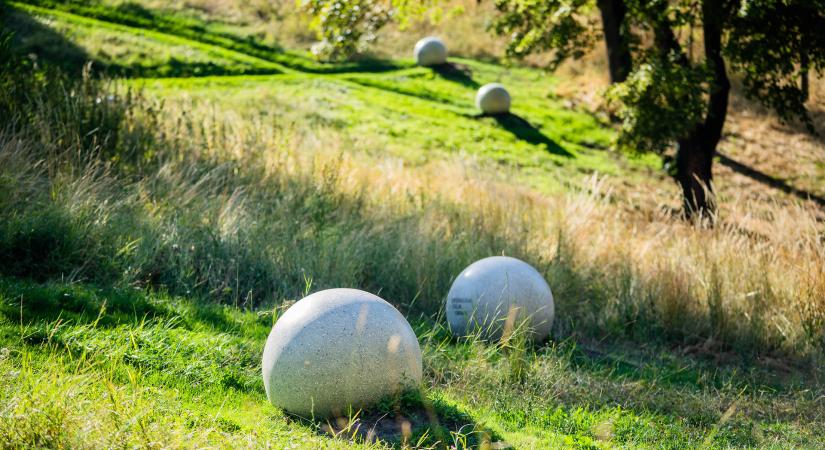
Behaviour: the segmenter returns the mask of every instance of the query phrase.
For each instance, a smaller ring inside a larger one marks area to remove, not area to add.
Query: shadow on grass
[[[99,18],[131,26],[150,29],[221,47],[280,64],[291,69],[309,73],[329,74],[353,72],[379,73],[410,67],[406,65],[367,56],[351,62],[333,64],[320,63],[302,53],[286,50],[278,44],[265,44],[258,42],[253,35],[243,37],[227,32],[220,32],[207,29],[204,24],[194,19],[159,14],[138,4],[129,2],[118,6],[113,10],[103,7],[96,7],[96,13]],[[215,73],[207,73],[203,75],[218,75]],[[259,74],[249,72],[245,74]]]
[[[544,146],[549,153],[566,157],[574,157],[574,154],[570,152],[559,144],[545,135],[525,119],[515,114],[510,113],[500,114],[489,114],[483,113],[475,116],[476,118],[491,117],[504,129],[512,134],[518,139],[533,145],[537,145]]]
[[[609,388],[592,392],[581,391],[563,399],[563,403],[572,408],[583,404],[610,406],[618,404],[627,409],[640,409],[668,416],[681,417],[702,426],[712,426],[717,418],[707,410],[684,399],[700,395],[713,395],[734,402],[754,402],[768,391],[775,399],[784,398],[795,402],[796,408],[792,410],[774,410],[769,415],[753,412],[751,419],[791,422],[799,420],[815,420],[820,414],[814,395],[810,395],[810,401],[802,401],[804,392],[812,393],[822,389],[817,380],[817,369],[798,364],[791,360],[766,356],[753,357],[735,352],[688,346],[675,348],[656,343],[644,349],[626,347],[630,343],[604,346],[569,342],[561,344],[565,358],[576,372],[586,373],[613,386]],[[649,386],[651,395],[639,395],[638,386]]]
[[[83,66],[90,58],[84,50],[67,39],[61,34],[37,20],[28,14],[5,5],[0,5],[0,23],[5,30],[13,33],[13,49],[22,54],[26,55],[39,64],[51,65],[69,73],[79,75]]]
[[[426,90],[415,92],[405,89],[398,85],[387,83],[385,79],[365,76],[357,76],[360,74],[355,74],[345,79],[349,81],[353,82],[365,87],[379,89],[384,91],[428,101],[435,102],[441,104],[452,103],[460,105],[463,104],[463,100],[450,96],[437,94]],[[430,67],[430,69],[443,79],[453,82],[472,89],[479,87],[479,84],[472,79],[472,74],[468,66],[449,63],[440,65]],[[383,61],[376,61],[375,64],[392,64],[392,62]],[[397,68],[402,68],[405,66],[397,66]]]
[[[313,421],[293,416],[293,420],[307,424],[321,435],[362,442],[381,442],[389,445],[393,448],[425,447],[430,448],[487,448],[491,444],[503,443],[503,438],[494,431],[486,428],[477,423],[472,416],[460,408],[440,399],[430,400],[422,391],[409,391],[403,394],[386,398],[374,407],[341,417]]]
[[[87,284],[54,282],[38,283],[31,279],[0,278],[0,315],[13,322],[31,325],[56,321],[69,322],[79,325],[93,323],[101,327],[112,327],[126,324],[135,326],[144,321],[161,320],[175,320],[188,329],[200,324],[221,332],[235,334],[248,334],[254,332],[253,325],[267,331],[272,319],[270,315],[259,314],[254,322],[240,323],[227,312],[226,306],[202,302],[175,306],[165,295],[156,296],[142,289],[110,287],[101,289]]]
[[[29,14],[19,10],[7,9],[8,18],[4,22],[4,26],[14,34],[14,50],[33,59],[39,64],[45,66],[56,67],[69,74],[79,75],[87,62],[92,62],[94,73],[111,76],[134,77],[182,77],[228,75],[269,75],[283,73],[278,69],[270,67],[251,67],[240,65],[227,66],[208,62],[190,62],[172,58],[162,64],[150,65],[143,65],[139,63],[126,65],[106,61],[89,54],[84,50],[53,29],[37,20]]]
[[[472,72],[469,66],[452,63],[446,63],[432,67],[432,70],[438,74],[443,78],[462,85],[466,87],[476,89],[481,85],[472,78]]]
[[[825,198],[804,190],[796,188],[788,184],[784,181],[752,168],[729,157],[721,153],[717,153],[720,163],[734,171],[745,176],[803,200],[808,200],[814,202],[820,207],[825,208]]]
[[[98,289],[80,284],[68,284],[57,282],[37,284],[26,279],[0,278],[0,314],[12,321],[27,324],[33,324],[41,321],[50,322],[57,320],[71,321],[77,324],[96,323],[100,326],[114,326],[125,323],[137,323],[144,319],[177,317],[177,313],[167,306],[150,301],[144,292],[118,288]]]
[[[40,7],[57,10],[80,16],[134,28],[149,30],[219,47],[278,64],[296,70],[309,73],[384,72],[411,66],[373,58],[368,56],[356,61],[340,64],[319,63],[312,58],[300,52],[287,51],[277,44],[265,44],[260,42],[253,36],[239,36],[228,32],[211,29],[206,24],[198,19],[155,11],[133,2],[122,3],[115,7],[73,0],[67,1],[36,0],[29,2]],[[274,69],[218,70],[214,67],[195,65],[185,71],[175,72],[168,68],[127,67],[106,67],[112,74],[132,76],[199,76],[214,75],[265,74],[280,73]]]
[[[211,30],[195,19],[167,15],[150,10],[139,4],[129,2],[120,5],[113,9],[100,6],[85,9],[81,6],[74,6],[78,11],[90,14],[100,19],[135,27],[150,29],[228,49],[276,63],[295,70],[311,73],[382,72],[396,70],[410,66],[367,56],[355,61],[339,64],[330,64],[320,63],[298,52],[289,51],[277,44],[264,44],[258,41],[251,35],[244,37],[230,33]],[[259,74],[263,72],[248,72],[244,74]],[[217,75],[217,73],[204,73],[201,75]]]
[[[411,68],[413,64],[408,64],[366,56],[349,62],[339,63],[327,63],[317,62],[302,55],[299,55],[293,52],[286,52],[282,55],[288,55],[294,60],[289,60],[285,58],[277,58],[272,60],[295,70],[309,73],[324,74],[369,73],[379,73]],[[302,60],[301,62],[296,61],[295,59]]]

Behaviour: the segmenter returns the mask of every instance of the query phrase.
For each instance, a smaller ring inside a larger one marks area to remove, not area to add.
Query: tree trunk
[[[598,6],[601,12],[606,47],[607,51],[611,83],[624,82],[632,70],[632,58],[629,43],[629,26],[624,22],[627,10],[624,0],[598,0]]]
[[[685,138],[679,140],[677,152],[677,180],[683,190],[684,215],[692,218],[701,217],[714,218],[716,205],[712,182],[712,164],[726,119],[730,87],[730,83],[726,73],[725,61],[722,56],[722,32],[724,16],[724,7],[716,0],[705,0],[702,5],[704,44],[705,56],[713,72],[713,84],[708,100],[708,110],[703,122],[696,125],[691,133]]]
[[[679,140],[677,148],[676,163],[677,173],[676,178],[682,190],[683,202],[683,211],[686,217],[693,218],[712,218],[715,209],[715,205],[712,178],[712,164],[716,146],[706,142],[706,134],[700,125],[687,139]]]

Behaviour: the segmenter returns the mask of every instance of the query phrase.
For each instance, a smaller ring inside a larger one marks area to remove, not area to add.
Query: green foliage
[[[618,137],[618,146],[631,151],[646,151],[663,152],[676,140],[688,134],[703,118],[706,112],[705,97],[709,89],[709,71],[703,66],[691,66],[688,70],[671,60],[663,61],[657,58],[651,58],[648,62],[640,63],[625,82],[612,84],[607,93],[608,104],[617,111],[617,115],[621,120],[621,131]]]
[[[633,24],[636,36],[631,36],[630,48],[636,62],[628,81],[609,90],[608,99],[623,121],[619,141],[620,146],[630,149],[660,151],[692,133],[708,112],[708,106],[702,106],[717,83],[707,61],[694,57],[693,42],[702,43],[694,32],[702,30],[704,2],[682,1],[672,2],[658,1],[648,2],[629,0],[624,2],[628,12],[625,25]],[[799,84],[802,71],[822,72],[825,68],[825,4],[820,0],[757,0],[744,2],[728,1],[720,2],[712,14],[723,30],[723,51],[735,69],[744,74],[744,86],[748,95],[773,108],[783,120],[800,119],[813,131]],[[586,22],[591,2],[577,1],[540,2],[516,0],[498,0],[495,5],[502,12],[493,28],[498,34],[510,37],[508,53],[519,57],[546,50],[553,50],[552,67],[567,58],[581,56],[596,41],[593,29],[599,28]]]
[[[500,13],[490,28],[497,34],[508,37],[507,53],[511,56],[522,57],[530,54],[550,50],[554,51],[551,67],[555,67],[568,58],[580,58],[588,51],[596,37],[594,31],[598,27],[592,20],[591,2],[586,0],[560,0],[546,1],[524,0],[495,0],[494,4]]]
[[[774,109],[782,119],[789,120],[797,119],[805,123],[810,130],[814,131],[812,123],[804,104],[804,98],[799,81],[803,72],[825,73],[825,0],[750,0],[743,3],[731,22],[730,33],[725,50],[735,68],[744,74],[744,86],[748,95]]]
[[[317,30],[320,41],[312,47],[312,52],[321,60],[335,61],[345,60],[364,50],[365,46],[376,39],[376,32],[391,19],[394,11],[390,2],[385,0],[299,0],[302,8],[314,17],[313,25]]]

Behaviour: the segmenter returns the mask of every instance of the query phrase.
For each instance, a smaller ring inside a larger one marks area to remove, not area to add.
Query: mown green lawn
[[[173,25],[155,24],[156,30],[149,31],[131,26],[142,19],[122,11],[100,6],[93,8],[57,2],[62,10],[89,13],[118,23],[86,18],[70,13],[12,2],[15,9],[54,26],[54,30],[92,59],[123,74],[160,76],[221,74],[194,78],[141,78],[130,82],[167,103],[183,97],[247,117],[266,117],[275,127],[293,123],[301,127],[330,128],[360,151],[395,155],[413,164],[464,154],[478,160],[483,166],[548,192],[578,186],[588,174],[622,175],[631,180],[650,175],[660,164],[656,156],[620,156],[608,150],[614,133],[604,124],[604,120],[570,106],[555,94],[555,78],[537,69],[494,65],[455,57],[453,67],[440,69],[414,68],[411,60],[392,62],[363,61],[353,65],[318,64],[299,53],[285,53],[275,49],[263,50],[245,41],[238,43],[208,33],[194,34],[192,19],[187,19],[188,28],[167,17]],[[481,117],[473,102],[476,88],[491,81],[506,83],[514,99],[513,115],[503,118]],[[82,29],[93,24],[96,34],[110,34],[109,39],[82,40]],[[119,37],[131,31],[142,45],[134,47]],[[282,75],[236,76],[239,72],[287,73]],[[152,46],[161,47],[164,51],[150,52]],[[136,58],[135,52],[152,56]]]
[[[656,158],[630,160],[607,150],[612,134],[593,116],[563,108],[561,100],[552,98],[552,80],[536,83],[537,74],[527,71],[506,71],[498,67],[461,60],[473,73],[475,85],[498,79],[518,88],[514,116],[502,118],[479,117],[474,105],[474,87],[448,79],[429,69],[414,69],[384,74],[350,74],[331,76],[286,75],[245,77],[213,77],[190,79],[140,80],[136,82],[151,94],[172,102],[182,97],[193,102],[193,106],[204,106],[233,111],[247,118],[262,118],[273,125],[294,124],[300,127],[315,127],[330,130],[351,142],[352,147],[369,153],[394,155],[413,165],[463,155],[476,159],[486,167],[507,171],[535,186],[554,190],[579,183],[586,174],[627,175],[631,178],[652,169]]]

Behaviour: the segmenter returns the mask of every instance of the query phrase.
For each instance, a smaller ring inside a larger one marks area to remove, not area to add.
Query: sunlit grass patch
[[[94,61],[101,71],[116,75],[171,76],[199,76],[211,74],[279,73],[279,66],[270,62],[238,52],[172,35],[98,20],[72,14],[14,2],[11,17],[7,19],[23,51],[39,54],[44,63],[53,63],[76,71],[88,60]]]
[[[260,353],[272,315],[226,307],[220,320],[214,314],[222,310],[186,299],[138,291],[101,290],[90,285],[51,283],[34,286],[4,279],[0,292],[3,309],[0,318],[0,368],[7,382],[0,390],[5,408],[0,415],[0,437],[5,445],[148,445],[154,442],[167,447],[187,447],[195,443],[224,446],[290,445],[338,448],[408,444],[445,445],[502,441],[518,448],[556,446],[689,448],[705,444],[710,447],[812,445],[823,428],[817,416],[817,393],[806,388],[805,380],[771,380],[769,372],[742,372],[737,363],[720,368],[693,358],[601,347],[605,359],[594,359],[592,349],[568,342],[525,348],[530,373],[520,381],[513,381],[506,348],[477,338],[454,340],[444,331],[444,324],[428,318],[415,321],[425,356],[425,397],[409,396],[391,399],[364,412],[354,411],[345,421],[306,421],[290,417],[267,403],[260,377]],[[68,297],[99,313],[55,318],[38,315],[42,301],[69,302]],[[118,297],[151,304],[160,314],[128,315]],[[403,420],[411,421],[409,434],[403,433]],[[691,376],[674,378],[671,374],[688,372]],[[793,412],[783,409],[793,403]]]

